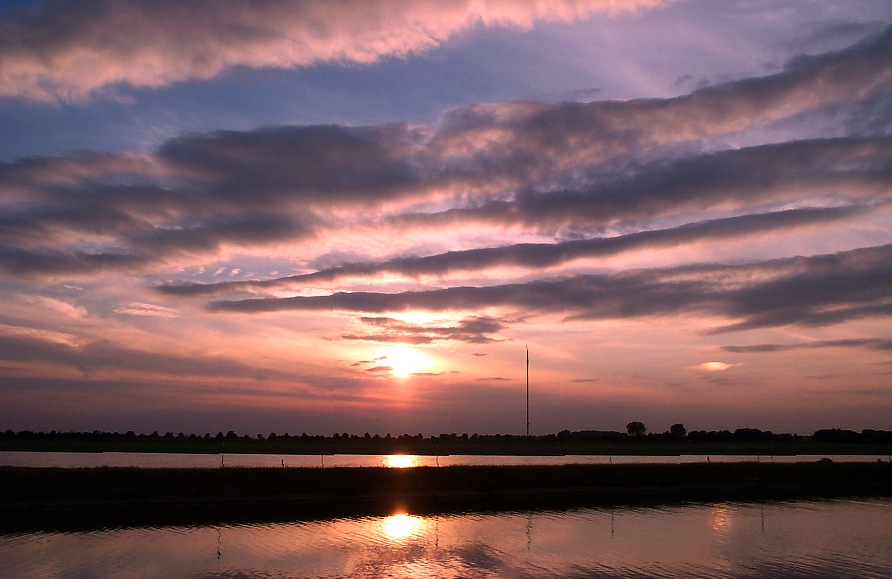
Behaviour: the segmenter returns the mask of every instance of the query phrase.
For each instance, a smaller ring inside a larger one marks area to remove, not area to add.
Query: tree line
[[[840,428],[819,429],[810,436],[787,433],[775,433],[769,430],[764,431],[756,428],[740,428],[733,431],[727,430],[713,431],[697,430],[688,432],[682,423],[674,424],[664,433],[648,433],[646,425],[638,420],[627,424],[627,436],[640,439],[659,440],[683,440],[711,442],[757,442],[761,441],[772,442],[793,442],[810,441],[825,443],[855,443],[888,444],[892,443],[892,431],[865,429],[860,432]]]
[[[490,434],[444,433],[427,437],[420,433],[414,435],[404,434],[396,436],[365,433],[361,435],[344,432],[328,436],[303,434],[297,435],[272,433],[251,435],[239,434],[232,430],[203,435],[155,431],[149,434],[128,431],[124,433],[95,430],[91,432],[11,430],[0,432],[0,439],[8,442],[44,440],[49,441],[109,442],[181,442],[226,444],[246,441],[276,443],[325,443],[329,444],[374,442],[379,443],[463,443],[498,444],[528,442],[550,443],[573,442],[637,442],[678,442],[682,441],[719,443],[724,442],[796,442],[892,444],[892,431],[865,429],[860,432],[836,428],[816,430],[812,435],[780,433],[752,428],[741,428],[734,430],[699,430],[689,431],[680,423],[674,424],[663,433],[648,432],[646,425],[638,420],[628,423],[626,432],[591,430],[572,431],[564,430],[557,433],[542,435]]]

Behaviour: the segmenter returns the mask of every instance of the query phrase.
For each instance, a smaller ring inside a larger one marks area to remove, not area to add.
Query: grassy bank
[[[395,510],[428,511],[542,507],[692,500],[766,499],[815,496],[876,495],[892,496],[892,464],[885,462],[863,463],[765,463],[695,463],[676,465],[591,465],[492,467],[487,466],[395,469],[380,468],[188,469],[132,469],[126,468],[60,469],[0,468],[0,513],[6,529],[32,525],[93,525],[201,521],[264,520],[268,518],[300,519],[351,514],[386,514]]]

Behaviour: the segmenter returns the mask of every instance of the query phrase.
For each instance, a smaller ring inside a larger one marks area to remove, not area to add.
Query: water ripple
[[[610,576],[645,577],[707,576],[714,577],[774,577],[887,576],[892,560],[892,499],[862,499],[852,500],[763,503],[721,503],[629,508],[621,507],[420,516],[412,513],[396,513],[387,517],[360,517],[304,522],[178,527],[153,527],[65,533],[20,533],[0,536],[0,577],[422,577],[587,577]]]

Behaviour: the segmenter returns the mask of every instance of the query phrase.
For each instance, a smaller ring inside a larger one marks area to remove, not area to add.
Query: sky
[[[680,422],[692,431],[749,428],[807,434],[821,428],[892,429],[892,3],[878,1],[510,0],[103,1],[0,2],[0,429],[267,434],[525,433],[526,426],[526,354],[529,348],[530,433],[619,429],[634,420],[659,433]]]

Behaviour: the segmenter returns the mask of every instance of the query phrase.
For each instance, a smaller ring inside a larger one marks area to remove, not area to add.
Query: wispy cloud
[[[892,315],[892,244],[825,255],[779,259],[754,264],[738,265],[707,264],[623,272],[615,275],[576,275],[563,278],[493,286],[461,287],[390,294],[371,292],[339,292],[328,295],[253,299],[211,302],[211,311],[250,313],[282,311],[341,311],[367,313],[400,312],[410,310],[441,311],[478,311],[492,307],[501,307],[528,314],[564,313],[576,319],[616,319],[698,313],[724,317],[730,321],[715,329],[715,333],[795,324],[823,326],[863,317]]]
[[[732,239],[792,228],[818,225],[852,217],[864,212],[866,208],[856,207],[806,208],[710,220],[687,224],[671,229],[643,231],[612,237],[568,241],[554,244],[526,243],[499,247],[453,251],[432,256],[395,258],[381,262],[353,263],[309,273],[273,279],[208,284],[186,283],[167,284],[155,288],[162,293],[176,295],[208,295],[243,289],[291,286],[335,281],[344,278],[370,276],[387,273],[410,277],[443,276],[456,272],[474,272],[502,266],[514,266],[533,270],[557,266],[579,259],[615,256],[624,252],[673,247],[687,243]]]
[[[152,374],[165,377],[231,377],[261,379],[270,377],[296,379],[296,375],[244,364],[222,357],[211,357],[157,353],[117,346],[107,341],[99,340],[77,345],[55,342],[32,337],[0,335],[0,362],[37,362],[48,368],[55,366],[74,368],[87,375],[102,371],[116,370]]]
[[[464,319],[453,325],[434,324],[415,324],[388,317],[361,317],[361,323],[372,327],[374,331],[362,334],[345,334],[340,337],[344,340],[357,340],[375,342],[396,342],[416,344],[427,344],[442,340],[455,340],[475,344],[482,344],[494,341],[491,335],[496,333],[504,327],[500,321],[491,318],[475,316]]]
[[[723,350],[731,353],[748,354],[755,354],[807,349],[827,349],[831,348],[854,349],[862,348],[883,351],[892,350],[892,339],[868,338],[860,338],[857,339],[816,340],[808,342],[800,342],[785,344],[767,344],[733,345],[722,346]]]
[[[185,3],[167,2],[54,0],[7,14],[0,22],[0,94],[39,100],[77,100],[103,95],[124,84],[136,87],[161,87],[179,81],[212,78],[233,67],[272,68],[304,67],[323,62],[370,63],[385,57],[400,57],[436,47],[451,37],[476,26],[528,28],[538,21],[574,21],[596,12],[619,13],[664,5],[664,0],[591,0],[540,2],[503,1],[463,2],[432,0],[399,4],[382,0],[229,1],[197,0]]]

